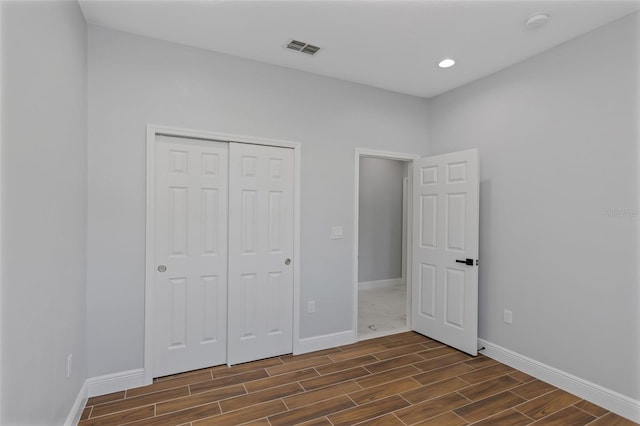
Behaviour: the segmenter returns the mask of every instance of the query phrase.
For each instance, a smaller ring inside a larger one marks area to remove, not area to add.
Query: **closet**
[[[153,242],[153,314],[153,378],[226,363],[231,365],[292,352],[293,304],[293,232],[294,162],[293,149],[244,143],[224,142],[156,135],[153,186],[150,192],[154,198],[150,204],[154,209]]]

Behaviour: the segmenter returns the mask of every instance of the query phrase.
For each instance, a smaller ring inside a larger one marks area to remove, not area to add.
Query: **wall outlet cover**
[[[331,235],[332,239],[342,239],[344,235],[342,226],[333,226],[331,231]]]

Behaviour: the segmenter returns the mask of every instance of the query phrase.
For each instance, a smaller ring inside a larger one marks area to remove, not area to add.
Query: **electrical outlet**
[[[344,233],[343,228],[342,226],[333,226],[331,232],[331,238],[334,239],[341,239],[344,237]]]
[[[506,324],[512,324],[512,311],[508,310],[505,309],[504,311],[503,320]]]
[[[69,378],[71,376],[72,372],[72,354],[69,354],[67,358],[67,376],[65,377]]]
[[[308,310],[307,310],[309,314],[315,313],[315,301],[308,301]]]

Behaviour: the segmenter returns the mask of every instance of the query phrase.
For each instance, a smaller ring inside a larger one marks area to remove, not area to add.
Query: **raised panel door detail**
[[[203,328],[203,333],[201,343],[205,343],[216,342],[218,339],[218,315],[219,291],[218,276],[203,276],[201,279],[202,292]]]
[[[279,333],[282,333],[283,317],[287,312],[285,305],[291,302],[282,298],[284,285],[283,278],[283,274],[280,272],[272,272],[268,274],[267,290],[269,302],[268,303],[268,323],[267,321],[268,328],[267,333],[271,335]]]
[[[420,198],[420,214],[419,218],[420,228],[420,246],[426,248],[435,248],[437,245],[437,234],[436,230],[437,216],[437,195],[422,195]]]
[[[422,185],[430,185],[438,183],[438,166],[432,166],[430,167],[424,167],[420,169],[420,174],[421,178],[420,181]]]
[[[169,219],[170,251],[170,256],[187,256],[188,236],[188,188],[180,187],[169,188]]]
[[[219,164],[219,155],[207,153],[203,153],[201,159],[202,157],[202,174],[206,177],[214,177],[218,176]]]
[[[187,309],[187,278],[174,278],[169,280],[170,290],[172,295],[171,299],[173,303],[172,304],[170,316],[171,320],[170,324],[171,330],[171,341],[168,349],[174,349],[184,347],[186,343]]]
[[[188,155],[187,151],[171,150],[169,154],[169,169],[170,173],[177,174],[188,175]]]
[[[256,222],[257,220],[257,191],[251,190],[243,190],[241,198],[241,215],[242,219],[241,228],[242,254],[251,254],[255,253],[257,240],[257,231],[258,231]]]
[[[258,285],[256,274],[244,274],[241,276],[242,298],[240,305],[242,312],[242,330],[241,339],[256,338],[256,308]]]
[[[268,244],[269,244],[268,248],[269,252],[274,253],[281,252],[281,241],[280,243],[281,235],[282,207],[282,200],[283,196],[281,191],[269,191],[268,212]]]
[[[201,220],[202,226],[202,235],[201,239],[203,247],[201,252],[205,255],[216,255],[218,250],[219,238],[218,232],[219,228],[219,203],[218,190],[206,188],[201,190],[201,196],[202,216]]]
[[[420,286],[419,299],[420,315],[433,319],[435,318],[436,312],[436,307],[435,303],[436,297],[436,268],[434,265],[424,264],[420,264],[420,275],[419,280]]]
[[[280,179],[282,176],[282,163],[283,163],[282,159],[277,159],[271,158],[273,159],[269,159],[269,177],[272,179]]]
[[[464,304],[465,296],[464,291],[465,273],[463,270],[447,268],[445,276],[444,291],[445,300],[444,301],[444,320],[445,324],[462,329],[464,326]]]
[[[456,193],[452,194],[447,194],[446,203],[446,249],[449,251],[462,253],[465,251],[466,231],[466,194],[462,193]]]
[[[242,170],[241,172],[243,177],[256,177],[256,168],[257,158],[252,156],[243,156],[241,164]]]
[[[447,183],[462,183],[466,182],[467,162],[459,162],[457,163],[451,163],[447,165]]]

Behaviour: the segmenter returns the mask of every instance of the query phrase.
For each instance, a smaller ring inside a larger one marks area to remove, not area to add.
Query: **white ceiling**
[[[201,0],[145,1],[80,0],[80,4],[88,22],[133,33],[386,89],[423,97],[431,97],[485,76],[640,9],[640,1],[596,0],[552,1],[532,0],[459,1],[455,0],[319,1],[308,0],[288,1],[240,1]],[[315,57],[283,48],[291,38],[307,42],[323,48]],[[526,19],[539,12],[549,13],[551,18],[547,26],[536,30],[527,30],[524,25]],[[445,56],[457,59],[457,66],[446,70],[437,68],[437,62]]]

